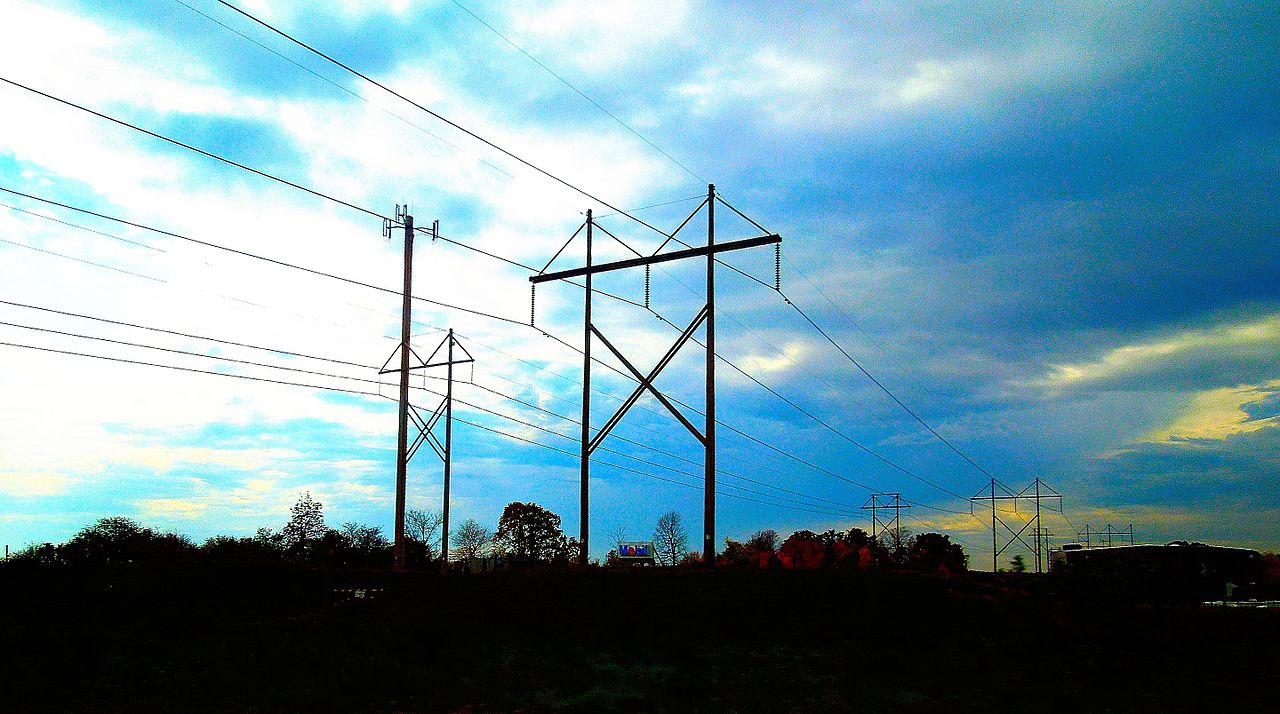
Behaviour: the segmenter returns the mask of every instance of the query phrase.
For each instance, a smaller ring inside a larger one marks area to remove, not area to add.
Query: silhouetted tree
[[[581,542],[578,538],[570,536],[565,539],[559,553],[553,557],[553,561],[563,564],[573,563],[577,563],[581,548]]]
[[[489,530],[473,519],[467,519],[459,525],[453,534],[453,552],[457,558],[466,559],[483,557],[486,553],[492,539]]]
[[[443,521],[443,514],[436,512],[425,511],[414,509],[408,509],[405,515],[405,521],[406,537],[421,545],[424,550],[424,554],[427,559],[433,559],[438,557],[438,547],[440,539],[440,531]]]
[[[1010,572],[1021,573],[1026,572],[1026,565],[1024,557],[1020,554],[1016,554],[1010,561]]]
[[[655,545],[655,555],[659,563],[667,566],[676,565],[688,551],[687,543],[688,539],[687,533],[683,526],[680,514],[673,510],[661,515],[655,527],[653,538]]]
[[[550,561],[562,555],[568,543],[560,527],[561,521],[559,516],[537,504],[512,502],[505,507],[494,538],[495,545],[507,556],[518,559]]]
[[[776,552],[780,541],[778,533],[771,529],[756,531],[745,544],[750,553],[750,559],[753,566],[761,568],[775,566],[779,563]]]
[[[352,522],[342,524],[341,531],[348,547],[362,553],[372,553],[390,547],[391,543],[383,534],[380,527],[365,525]]]
[[[951,542],[949,536],[937,533],[924,533],[912,537],[908,542],[906,552],[906,563],[911,568],[928,572],[940,572],[950,574],[966,572],[968,559],[960,545]]]
[[[8,560],[4,561],[6,566],[27,568],[58,564],[62,562],[62,557],[59,547],[51,543],[40,544],[32,544],[11,554]]]
[[[784,567],[800,569],[809,569],[820,568],[827,564],[827,543],[818,535],[808,530],[803,530],[794,533],[783,542],[778,552],[779,560]]]
[[[746,542],[747,547],[754,551],[771,553],[775,552],[779,544],[780,537],[776,531],[771,529],[756,531]]]
[[[750,551],[744,543],[725,537],[724,546],[717,559],[718,564],[725,567],[746,567],[750,565]]]
[[[126,517],[109,517],[101,519],[80,531],[69,541],[59,548],[60,559],[66,562],[74,562],[100,564],[169,560],[196,553],[196,546],[184,536],[170,533],[161,533],[145,527]]]
[[[208,539],[201,547],[201,551],[207,556],[215,560],[241,562],[266,562],[279,560],[284,553],[280,543],[280,535],[264,527],[251,537],[215,536]]]
[[[284,547],[296,553],[304,553],[309,543],[322,537],[328,529],[325,524],[322,504],[311,497],[308,492],[301,496],[291,509],[291,518],[282,531],[282,539]]]

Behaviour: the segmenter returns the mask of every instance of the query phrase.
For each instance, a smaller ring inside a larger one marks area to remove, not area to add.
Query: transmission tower
[[[446,367],[446,391],[437,407],[426,417],[413,405],[409,404],[408,415],[418,432],[412,443],[408,445],[403,458],[406,463],[410,461],[424,443],[430,446],[443,463],[443,475],[441,555],[441,569],[448,572],[448,551],[452,450],[452,412],[455,365],[474,363],[474,358],[457,339],[453,330],[449,329],[446,336],[425,360],[419,360],[419,365],[411,366],[409,370]],[[444,417],[444,442],[440,441],[433,430]],[[385,364],[380,374],[399,372],[399,369],[387,369]],[[461,352],[466,358],[455,358],[455,349]]]
[[[1041,501],[1057,501],[1057,511],[1061,512],[1061,495],[1044,483],[1037,477],[1032,483],[1016,494],[992,478],[987,488],[970,498],[972,514],[974,504],[985,501],[990,502],[993,563],[993,572],[998,571],[998,557],[1017,541],[1034,554],[1034,566],[1037,573],[1043,572],[1044,558],[1041,518]],[[997,504],[1002,501],[1011,502],[1014,513],[1018,512],[1019,502],[1030,502],[1034,504],[1033,516],[1016,530],[999,517]],[[1035,546],[1023,539],[1028,530],[1035,538]],[[1010,535],[1002,544],[999,535],[1000,527]]]
[[[1101,547],[1113,547],[1113,539],[1127,540],[1129,545],[1134,545],[1134,533],[1133,524],[1129,524],[1125,529],[1115,528],[1109,523],[1102,529],[1092,529],[1088,523],[1084,530],[1077,532],[1077,541],[1082,542],[1086,548]]]
[[[871,512],[871,536],[874,542],[886,542],[882,537],[887,536],[887,543],[896,551],[902,548],[900,512],[902,508],[910,508],[910,504],[903,503],[899,493],[889,494],[872,494],[868,500],[861,508]],[[878,514],[882,511],[892,511],[892,517],[887,519],[881,519]]]
[[[589,550],[589,488],[590,456],[635,403],[648,392],[682,424],[705,449],[703,558],[708,568],[714,565],[715,541],[716,407],[715,384],[715,267],[717,253],[781,243],[780,235],[774,234],[719,244],[715,244],[715,205],[724,201],[717,196],[714,185],[709,185],[707,197],[652,255],[593,265],[592,256],[594,232],[597,227],[591,210],[587,211],[585,226],[586,267],[550,273],[545,272],[558,254],[536,275],[529,277],[532,285],[581,276],[585,278],[583,388],[580,463],[580,563],[586,566]],[[597,274],[626,268],[645,267],[646,273],[653,264],[695,257],[706,257],[706,302],[667,352],[646,375],[636,368],[592,322],[592,277]],[[654,381],[704,322],[706,327],[705,350],[705,388],[706,400],[704,429],[700,430],[675,407],[654,385]],[[590,386],[593,337],[599,340],[624,366],[640,384],[593,437],[590,432]],[[659,253],[703,207],[707,208],[707,246]],[[606,230],[600,229],[629,250],[636,252]]]

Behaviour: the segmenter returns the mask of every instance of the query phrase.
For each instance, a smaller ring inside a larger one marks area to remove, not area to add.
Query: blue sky
[[[1276,486],[1280,327],[1277,86],[1276,8],[1265,4],[974,4],[572,3],[463,4],[688,169],[665,157],[451,2],[244,3],[243,7],[615,206],[642,207],[700,196],[713,181],[728,201],[784,238],[783,290],[857,360],[963,453],[1016,490],[1039,476],[1063,494],[1067,513],[1045,522],[1063,541],[1078,527],[1133,524],[1138,536],[1280,548]],[[596,204],[289,44],[211,0],[75,3],[4,0],[0,75],[386,214],[407,200],[420,225],[439,218],[442,234],[528,264],[543,265]],[[199,538],[281,525],[300,492],[323,501],[332,525],[353,519],[390,529],[396,416],[391,401],[0,347],[0,540],[13,546],[64,538],[96,517],[121,514]],[[4,203],[152,246],[150,250],[4,208],[0,225],[0,300],[378,366],[396,346],[397,297],[253,261],[4,194]],[[0,186],[380,285],[398,286],[401,242],[380,237],[378,221],[4,85],[0,133]],[[773,292],[722,269],[718,280],[720,353],[823,422],[825,426],[721,366],[718,412],[723,421],[822,469],[913,501],[908,527],[948,532],[968,545],[976,567],[990,567],[985,526],[964,501],[988,480],[887,397]],[[460,385],[459,398],[574,437],[576,425],[496,396],[484,386],[575,418],[580,410],[580,356],[531,329],[418,303],[414,346],[429,350],[451,326],[478,358],[474,385]],[[673,455],[614,440],[602,459],[689,484],[683,487],[599,463],[593,470],[593,553],[600,555],[614,530],[644,538],[664,510],[681,511],[696,542],[701,529],[700,452],[680,426],[647,397],[616,433]],[[722,428],[720,459],[727,483],[771,494],[719,498],[719,534],[741,539],[755,530],[864,526],[868,490],[787,459]],[[577,463],[569,456],[458,425],[452,516],[493,525],[507,501],[540,501],[577,533]],[[454,246],[418,241],[414,293],[523,321],[528,314],[527,274]],[[368,379],[372,371],[3,305],[0,321]],[[0,326],[0,341],[392,394],[393,388]],[[601,299],[596,324],[646,367],[660,356],[675,333],[644,311]],[[697,311],[703,276],[694,265],[653,271],[654,309],[681,325]],[[538,291],[538,327],[580,345],[580,291],[548,285]],[[701,355],[690,349],[658,380],[665,390],[700,409]],[[439,509],[440,467],[424,451],[410,467],[410,505]],[[574,442],[462,406],[459,417],[572,451]],[[674,227],[698,203],[684,200],[637,213],[657,226]],[[770,250],[727,259],[767,283],[774,277]],[[600,278],[601,288],[638,300],[643,280],[637,272]],[[652,251],[656,235],[614,216],[602,225]],[[756,231],[720,209],[717,238],[751,237]],[[594,386],[625,397],[628,384],[597,369]],[[862,453],[837,431],[923,478],[919,481]],[[594,426],[603,424],[611,397],[595,394]],[[555,265],[581,263],[579,241]],[[600,242],[598,260],[625,255]]]

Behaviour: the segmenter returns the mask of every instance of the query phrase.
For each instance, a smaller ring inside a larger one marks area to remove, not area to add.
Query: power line
[[[373,392],[232,373],[207,370],[82,352],[0,341],[0,346],[10,347],[85,358],[192,373],[231,378],[287,386],[291,386],[377,398],[387,398]],[[495,433],[511,439],[573,455],[569,452],[476,423],[454,418],[461,423]],[[688,484],[617,464],[601,461],[605,465],[662,481],[700,490],[700,486]],[[721,495],[770,506],[829,515],[834,514],[785,504],[758,500],[731,493],[721,493]]]
[[[162,253],[167,252],[163,249],[156,247],[77,224],[1,202],[0,206],[28,215],[94,234],[139,247]]]
[[[419,104],[333,58],[223,0],[219,0],[220,3],[302,47],[411,104],[444,122],[575,191],[604,205],[640,224],[670,238],[673,236],[628,213],[531,163]],[[172,144],[198,153],[202,155],[297,189],[318,197],[328,200],[374,217],[385,218],[382,214],[279,177],[264,172],[211,152],[193,146],[96,111],[75,103],[35,89],[6,78],[0,77],[1,81],[65,105],[72,107]],[[859,363],[805,313],[788,300],[791,305],[817,330],[882,390],[936,437],[959,455],[967,462],[982,473],[990,476],[989,472],[984,469],[927,423],[904,403]],[[462,310],[476,314],[517,324],[524,322],[436,302],[435,304]],[[724,203],[733,211],[755,225],[760,226],[731,205]],[[728,267],[758,282],[763,282],[729,265]],[[563,340],[544,332],[550,337],[567,345]],[[375,287],[365,283],[365,287]],[[506,260],[493,255],[500,260]],[[385,288],[374,288],[384,290]]]
[[[383,107],[376,105],[365,97],[341,85],[228,25],[181,0],[173,0],[179,5],[249,42],[282,60],[347,94],[371,106],[459,152],[470,157],[508,177],[513,178],[510,174],[499,167],[470,153],[436,134]]]
[[[561,178],[415,101],[342,62],[224,0],[218,0],[219,3],[291,42],[341,68],[367,82],[398,98],[514,160],[585,197],[590,199],[662,235],[667,235],[664,231]]]
[[[362,368],[373,369],[371,366],[338,359],[317,356],[275,348],[265,347],[235,341],[199,335],[100,317],[0,299],[0,304],[21,308],[100,322],[192,339],[197,339],[221,344],[271,352],[289,356],[311,359]]]
[[[74,211],[131,226],[158,234],[215,249],[320,276],[394,295],[402,295],[401,291],[315,269],[202,240],[135,222],[18,191],[0,185],[0,191]],[[496,315],[482,311],[450,304],[414,295],[413,300],[446,308],[453,309],[491,319],[526,326],[525,321]]]
[[[829,304],[852,326],[859,332],[884,356],[893,362],[897,367],[900,373],[918,388],[928,393],[935,398],[941,398],[925,385],[913,378],[905,364],[889,351],[870,333],[827,293],[788,256],[783,255],[783,259],[794,272],[799,275]]]
[[[382,396],[371,392],[267,378],[240,374],[199,369],[96,354],[1,341],[0,345],[11,347],[65,355],[83,357],[107,361],[209,375],[282,385],[304,387],[326,391],[339,392],[362,396],[377,397]]]
[[[310,354],[186,333],[83,314],[0,300],[0,304],[29,309],[206,341],[374,370],[375,366],[367,365]],[[290,371],[310,375],[378,384],[376,380],[322,372],[169,348],[8,322],[0,321],[1,325],[48,333],[209,359],[232,363]],[[575,424],[580,423],[570,417],[539,407],[497,390],[472,382],[474,386],[494,395]],[[726,470],[719,471],[730,477],[814,500],[823,501],[842,507],[846,505],[737,475]],[[570,440],[573,438],[462,400],[458,400],[462,405]],[[698,476],[690,472],[673,469],[664,465],[605,448],[605,451],[688,476]],[[677,455],[637,441],[619,437],[623,441],[669,457],[692,462]],[[415,387],[436,395],[436,391]],[[791,499],[769,495],[782,501]]]
[[[279,182],[304,191],[310,194],[324,198],[373,216],[384,218],[380,214],[348,202],[292,182],[252,168],[239,163],[169,138],[150,131],[97,112],[79,105],[30,88],[7,79],[0,77],[3,81],[67,105],[109,120],[185,148],[189,149],[218,160],[249,171],[253,173]],[[901,406],[905,409],[918,421],[927,428],[935,435],[974,466],[985,473],[988,473],[980,467],[967,456],[934,430],[918,416],[915,412],[911,410],[894,395],[881,383],[864,368],[842,348],[813,321],[795,305],[788,301],[807,321],[834,345],[852,362],[865,374]],[[160,233],[221,249],[265,260],[282,265],[299,269],[316,274],[375,289],[394,294],[399,294],[398,292],[390,289],[371,285],[371,284],[340,277],[333,274],[306,268],[274,259],[263,258],[263,257],[201,241],[199,241],[166,231],[156,231]],[[812,418],[816,421],[839,435],[862,450],[872,455],[879,460],[885,462],[921,481],[953,495],[956,494],[948,489],[942,488],[902,467],[889,460],[866,447],[835,429],[821,420],[819,420],[806,410],[801,409],[793,402],[784,398],[773,389],[766,387],[769,391]],[[515,324],[525,324],[521,321],[502,317],[480,311],[454,306],[425,299],[426,298],[415,297],[415,299],[430,303],[461,310],[475,314]],[[526,266],[522,264],[479,249],[474,248],[453,240],[445,239],[452,244],[459,245],[498,260],[526,269],[533,270],[532,266]],[[737,371],[750,379],[754,382],[764,387],[763,383],[748,374],[740,368],[733,364],[723,357],[719,355],[719,359],[727,363]],[[242,13],[278,33],[279,31],[236,8],[223,0],[218,0],[223,4]],[[721,201],[727,206],[736,213],[758,227],[760,226],[731,205]],[[26,194],[8,189],[0,188],[10,193],[23,196],[30,198],[35,198]],[[561,339],[543,331],[544,334],[568,346],[568,343]],[[120,220],[115,218],[92,212],[86,211],[88,213],[112,220]],[[121,222],[150,230],[155,230],[148,227],[126,221]],[[58,205],[69,208],[71,207],[45,199],[36,198],[38,200],[43,200],[54,205]],[[606,366],[621,374],[622,372],[606,364]],[[291,40],[297,42],[287,35],[280,33]],[[661,231],[657,231],[664,235],[673,236]],[[355,72],[344,65],[340,65],[350,71]],[[664,319],[664,321],[671,325],[670,321]],[[301,45],[310,50],[311,48],[305,45]],[[363,76],[356,72],[359,76]],[[677,241],[683,243],[677,239]]]
[[[802,317],[850,362],[917,422],[923,426],[934,436],[981,473],[991,478],[996,478],[985,469],[938,432],[913,410],[893,393],[888,387],[866,369],[862,364],[840,345],[821,327],[793,301],[788,298],[781,290],[777,290],[786,303]],[[762,226],[722,199],[721,203],[738,215],[763,231],[768,232]]]
[[[0,77],[3,82],[67,106],[74,108],[174,145],[200,154],[218,161],[305,192],[312,195],[347,207],[362,213],[381,219],[387,218],[378,213],[324,193],[245,165],[230,159],[110,116],[73,102],[69,101],[30,87],[4,77]]]
[[[457,0],[450,1],[508,44],[613,120],[615,122],[693,177],[703,183],[707,181],[651,141],[585,93],[558,73],[553,70]]]
[[[722,355],[717,354],[716,358],[771,394],[828,430],[878,460],[923,483],[959,499],[967,499],[963,495],[940,485],[933,481],[917,474],[882,455],[859,442],[779,393]],[[533,272],[539,272],[530,266],[526,266],[506,258],[482,251],[477,251],[492,258],[527,269]],[[640,305],[665,324],[679,331],[680,328],[658,312]],[[746,273],[731,266],[726,266],[747,277],[771,289],[774,288]],[[692,410],[696,413],[702,413],[681,401],[673,398],[674,402]],[[605,363],[594,360],[619,374],[627,375]],[[873,492],[878,489],[851,481],[857,485]],[[750,332],[755,333],[731,316],[730,317],[734,322]],[[469,246],[453,241],[448,242],[474,250]],[[701,345],[703,344],[696,338],[691,338],[694,343]],[[637,304],[624,298],[624,302],[635,305]],[[681,281],[677,280],[682,286],[689,287]],[[676,239],[680,243],[687,246],[684,242]],[[724,425],[718,419],[717,424]]]
[[[901,400],[878,379],[867,370],[797,305],[789,301],[793,308],[816,330],[882,391],[887,395],[916,421],[926,428],[934,436],[981,473],[992,478],[996,478],[933,428]]]
[[[236,249],[102,213],[78,207],[0,186],[0,191],[156,233],[181,240],[317,275],[394,295],[401,295],[400,291]],[[955,494],[935,484],[853,440],[763,383],[721,355],[717,355],[718,359],[786,403],[882,462],[916,479],[949,493]],[[816,470],[870,491],[877,491],[873,487],[815,465],[754,437],[733,426],[717,420],[718,424],[760,445]],[[521,326],[532,327],[523,321],[432,300],[414,295],[415,300]],[[581,350],[561,338],[543,330],[538,331],[581,355]],[[630,376],[603,361],[595,361],[625,378]],[[673,401],[698,414],[702,412],[677,399]],[[675,327],[669,320],[657,313],[649,310],[666,324]],[[927,504],[913,504],[935,509]]]
[[[81,110],[116,123],[136,130],[154,137],[201,154],[239,168],[243,169],[260,176],[273,180],[298,189],[308,193],[334,202],[375,217],[386,218],[382,215],[370,210],[295,183],[252,168],[231,160],[184,143],[158,134],[121,120],[116,119],[101,113],[31,88],[0,76],[0,80],[10,84],[61,103]],[[850,355],[841,347],[802,311],[796,306],[788,301],[795,309],[834,345],[852,362],[878,386],[896,402],[932,433],[946,444],[963,458],[976,468],[986,474],[987,472],[974,462],[965,454],[939,434],[913,411],[911,410],[894,395],[887,388],[868,372]],[[296,40],[284,33],[225,2],[225,0],[219,0],[219,2],[225,5],[289,39],[297,43],[305,48],[318,54],[346,69],[390,92],[391,90],[380,84],[368,78],[356,71]],[[835,430],[827,424],[814,418],[825,427],[837,432],[846,440],[880,460],[888,464],[892,465],[896,468],[927,484],[937,487],[945,492],[956,495],[948,489],[942,488],[894,463],[876,453],[847,436]],[[309,272],[380,290],[398,295],[396,291],[349,279],[340,277],[332,274],[314,270],[272,259],[263,258],[262,256],[252,256],[282,265],[299,269]],[[524,324],[523,321],[498,316],[480,311],[469,309],[429,300],[415,296],[415,299],[430,303],[452,308],[495,319],[516,324]],[[158,232],[187,240],[238,253],[242,255],[253,255],[244,252],[231,249],[201,241],[197,241],[165,231],[158,231]],[[531,266],[525,266],[517,262],[502,258],[494,254],[464,245],[465,247],[488,256],[514,265],[532,270]],[[721,356],[718,357],[720,359],[758,384],[764,385],[753,377],[750,377],[747,373],[731,363]],[[642,224],[648,226],[648,224],[602,201],[600,202],[605,205]],[[544,331],[543,333],[564,344],[568,345],[565,341]],[[7,189],[0,189],[19,195],[26,196],[30,198],[35,198],[24,194]],[[740,215],[743,215],[726,202],[726,205]],[[145,228],[145,226],[122,221],[127,224]],[[113,220],[119,220],[100,214],[93,214]],[[777,396],[782,397],[777,392],[769,388],[769,391]],[[463,245],[457,241],[449,240],[448,242],[458,245]],[[670,235],[655,228],[656,231],[664,235]],[[599,201],[589,194],[579,191],[585,195]],[[784,400],[793,406],[797,406],[789,400]],[[48,202],[56,205],[65,205],[50,201]],[[615,368],[609,367],[620,374],[622,373]],[[805,409],[801,411],[812,417]],[[431,112],[424,107],[419,107],[426,111]],[[572,188],[576,188],[571,185],[561,181]],[[556,178],[550,174],[546,175]],[[443,117],[438,117],[445,121]],[[411,101],[406,98],[405,101]],[[635,305],[634,301],[631,304]]]
[[[133,271],[79,258],[61,253],[0,238],[0,242],[44,254],[88,265],[161,283],[166,283],[166,280]]]
[[[81,105],[35,89],[0,76],[1,81],[57,102],[80,110],[180,147],[269,179],[377,218],[386,219],[382,214],[296,183],[253,168],[211,152],[193,146],[96,111]],[[669,238],[673,236],[567,182],[506,150],[381,84],[356,70],[296,39],[280,30],[223,0],[217,0],[222,4],[287,39],[337,65],[361,78],[415,106],[499,151],[591,199]],[[867,370],[802,310],[787,298],[788,303],[808,322],[887,395],[932,434],[973,467],[985,475],[994,478],[990,473],[938,432]],[[496,319],[519,324],[524,322],[478,311],[435,303]],[[722,201],[729,208],[752,223],[758,225],[731,205]],[[731,266],[726,266],[758,282],[764,282]],[[494,258],[517,265],[521,264],[490,254]],[[466,246],[479,252],[483,251]],[[948,489],[941,489],[951,494]],[[390,290],[383,288],[374,288],[382,290]]]

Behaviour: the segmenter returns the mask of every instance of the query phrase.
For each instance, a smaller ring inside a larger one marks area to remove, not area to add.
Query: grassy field
[[[319,571],[289,568],[121,568],[100,570],[55,569],[23,573],[0,571],[0,600],[6,621],[0,708],[19,711],[77,710],[256,711],[980,711],[1256,711],[1273,709],[1280,678],[1280,611],[1220,610],[1136,601],[1092,584],[1033,574],[942,578],[900,573],[647,571],[450,576]]]

